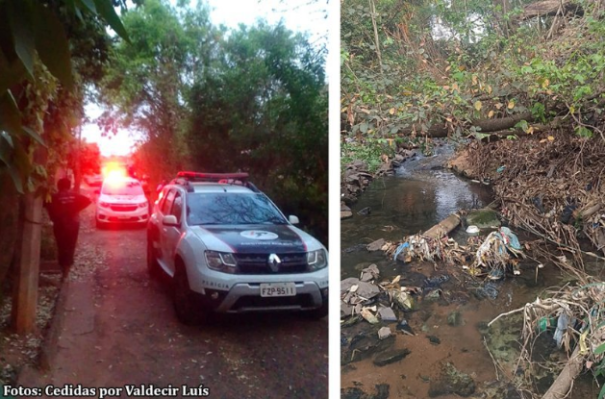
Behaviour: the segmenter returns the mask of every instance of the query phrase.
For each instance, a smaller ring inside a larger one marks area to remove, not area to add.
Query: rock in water
[[[482,229],[493,227],[498,227],[502,224],[498,218],[498,214],[494,211],[489,209],[482,209],[480,210],[474,210],[468,213],[466,217],[466,221],[468,225],[474,225]]]
[[[412,352],[407,348],[405,349],[397,350],[384,352],[379,354],[374,358],[373,363],[378,366],[384,366],[401,360]]]
[[[383,327],[378,330],[378,336],[380,340],[382,340],[390,336],[392,333],[389,327]]]
[[[358,215],[365,216],[371,214],[371,209],[370,207],[366,207],[358,211]]]
[[[442,370],[441,376],[436,379],[431,381],[428,393],[430,397],[445,395],[455,394],[463,397],[467,397],[471,395],[475,392],[476,386],[474,381],[470,375],[459,372],[453,365],[449,364]]]
[[[393,310],[389,307],[381,307],[378,311],[378,316],[379,314],[381,320],[385,322],[390,322],[397,321],[397,318]]]
[[[341,398],[344,399],[388,399],[390,392],[390,388],[389,384],[383,384],[376,384],[376,394],[369,394],[357,387],[342,389],[341,392]]]
[[[369,251],[376,251],[380,250],[385,243],[385,239],[381,238],[367,245],[366,249]]]
[[[341,219],[344,219],[352,217],[353,214],[352,213],[351,209],[343,203],[341,201]]]

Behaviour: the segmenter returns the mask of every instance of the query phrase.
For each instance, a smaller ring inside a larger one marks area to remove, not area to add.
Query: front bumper
[[[208,309],[220,313],[242,313],[272,311],[304,311],[317,309],[323,304],[328,301],[328,287],[321,288],[314,282],[296,282],[296,295],[292,296],[270,297],[262,297],[260,294],[260,283],[239,283],[234,285],[230,290],[210,289],[204,289],[202,293],[198,293],[203,304]]]
[[[147,205],[143,208],[137,208],[131,211],[116,211],[108,208],[97,206],[96,217],[97,222],[102,223],[138,223],[142,224],[147,222],[149,218],[149,211]]]

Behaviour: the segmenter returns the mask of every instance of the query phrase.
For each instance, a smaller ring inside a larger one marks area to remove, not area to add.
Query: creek
[[[401,275],[402,286],[422,286],[426,278],[446,274],[452,277],[439,287],[444,294],[438,301],[417,296],[413,311],[406,312],[404,316],[415,335],[396,332],[394,343],[388,350],[408,349],[410,353],[402,360],[385,366],[375,366],[371,356],[354,361],[344,358],[341,372],[342,388],[346,390],[355,387],[371,395],[378,384],[389,384],[391,398],[428,398],[430,381],[439,378],[445,365],[452,364],[459,372],[470,374],[476,385],[475,393],[470,397],[486,397],[521,398],[516,390],[497,381],[495,358],[504,369],[515,363],[521,326],[520,319],[499,322],[487,329],[486,324],[500,314],[520,307],[534,300],[546,288],[561,284],[565,277],[554,266],[547,264],[544,269],[536,269],[536,261],[526,261],[521,265],[522,274],[497,283],[498,296],[494,299],[482,298],[473,294],[473,290],[483,285],[483,279],[477,279],[469,285],[469,277],[461,270],[450,270],[444,265],[413,261],[407,265],[386,257],[382,251],[368,252],[364,246],[380,238],[393,242],[402,241],[403,237],[425,231],[451,214],[463,209],[470,210],[484,207],[493,200],[489,186],[459,178],[442,166],[453,151],[448,145],[436,148],[434,157],[417,156],[404,162],[393,176],[375,179],[352,207],[353,217],[341,221],[341,279],[360,276],[361,269],[375,263],[380,271],[379,281]],[[575,383],[573,397],[597,398],[599,390],[588,373]],[[565,361],[565,353],[553,346],[552,339],[545,335],[541,341],[543,356],[553,361]],[[341,327],[343,345],[370,324],[363,320],[351,327]],[[545,392],[555,376],[545,373],[537,382],[536,391]],[[467,235],[459,226],[451,236],[460,243],[465,243]],[[448,319],[456,312],[460,322],[448,324]],[[513,229],[522,243],[529,238]],[[440,398],[458,398],[461,396],[444,394]],[[395,324],[380,322],[395,331]],[[359,211],[368,208],[370,213],[360,216]],[[513,375],[516,370],[505,370]]]

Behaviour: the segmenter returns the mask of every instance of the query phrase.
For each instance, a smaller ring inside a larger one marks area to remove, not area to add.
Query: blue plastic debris
[[[499,166],[501,167],[498,167],[496,171],[498,172],[496,173],[502,173],[505,169],[507,167],[503,166]]]
[[[521,250],[521,246],[517,236],[508,228],[506,227],[500,227],[500,232],[506,244],[510,245],[513,249]]]
[[[400,245],[395,252],[393,260],[397,260],[398,255],[402,252],[407,248],[411,247],[410,246],[408,242],[405,242]]]
[[[558,348],[561,348],[562,344],[563,334],[567,329],[569,325],[575,323],[575,319],[570,317],[564,310],[558,318],[556,330],[552,338],[556,341]]]

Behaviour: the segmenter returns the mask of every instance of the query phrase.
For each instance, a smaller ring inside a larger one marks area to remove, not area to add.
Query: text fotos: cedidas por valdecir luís
[[[207,397],[210,393],[210,389],[202,384],[192,387],[185,385],[178,387],[170,385],[163,387],[156,386],[152,384],[146,385],[125,385],[121,387],[85,387],[79,384],[77,385],[68,384],[61,387],[50,385],[43,387],[28,387],[20,386],[14,387],[7,385],[2,387],[4,397],[38,397],[44,395],[50,397],[95,397],[98,395],[99,399],[110,397],[118,397],[124,394],[129,397],[174,397],[178,396],[189,397]]]

